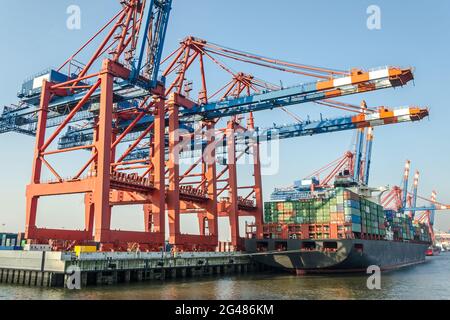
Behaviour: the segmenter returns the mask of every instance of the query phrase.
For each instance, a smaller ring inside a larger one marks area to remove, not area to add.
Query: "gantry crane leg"
[[[209,236],[213,237],[213,242],[216,247],[218,244],[218,213],[217,190],[217,175],[216,158],[215,147],[214,124],[211,122],[206,125],[207,139],[208,143],[206,148],[207,152],[202,156],[204,174],[206,182],[206,192],[208,196],[208,199],[205,206],[205,217],[201,219],[203,224],[202,229],[204,233],[205,223],[204,218],[206,218],[208,225]]]
[[[236,154],[236,147],[234,138],[234,133],[236,129],[236,123],[234,119],[233,119],[228,122],[227,129],[227,135],[228,137],[227,142],[228,164],[227,162],[228,170],[228,179],[229,193],[230,203],[228,209],[230,223],[231,239],[231,243],[234,248],[238,248],[240,245],[239,218],[238,203],[238,190],[237,171],[237,167],[236,163],[237,159]]]
[[[256,236],[259,240],[263,238],[263,213],[264,215],[262,188],[261,164],[260,157],[260,148],[259,141],[255,141],[252,145],[253,162],[253,166],[254,172],[253,171],[254,179],[255,209],[254,215],[255,219],[256,232]],[[253,115],[251,112],[247,126],[249,130],[255,130],[255,127]]]
[[[105,243],[109,243],[113,241],[110,236],[111,224],[111,215],[112,209],[109,201],[111,186],[111,166],[112,160],[111,156],[112,132],[113,92],[113,85],[114,75],[109,71],[110,65],[109,60],[104,60],[103,69],[100,77],[101,81],[100,108],[99,112],[97,140],[95,142],[95,147],[97,151],[97,167],[93,197],[95,212],[95,234],[94,238],[96,242]]]
[[[36,221],[38,201],[39,197],[31,193],[30,187],[41,183],[42,168],[41,149],[45,142],[48,111],[48,107],[51,97],[51,84],[44,79],[42,87],[42,91],[40,101],[40,106],[38,114],[38,121],[36,134],[36,138],[33,162],[31,185],[27,187],[26,219],[25,236],[28,239],[34,239],[37,235],[37,230]]]
[[[94,210],[93,196],[91,192],[89,192],[84,195],[85,213],[85,228],[87,232],[91,235],[93,235],[94,229],[95,209]]]
[[[173,101],[168,101],[169,127],[169,160],[167,166],[169,177],[167,197],[167,202],[170,237],[170,243],[176,246],[183,245],[180,242],[180,188],[179,163],[178,139],[179,119],[178,120],[179,109],[178,105]]]
[[[153,180],[154,188],[151,194],[151,204],[147,206],[145,212],[147,223],[145,224],[147,232],[152,232],[155,243],[164,244],[166,237],[165,228],[166,214],[165,191],[165,121],[165,101],[159,97],[154,97],[155,103],[155,109],[153,133],[154,133],[151,162],[153,169]]]

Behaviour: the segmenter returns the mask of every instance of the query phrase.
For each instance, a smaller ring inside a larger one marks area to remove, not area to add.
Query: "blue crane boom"
[[[147,15],[144,29],[140,34],[142,39],[138,56],[131,61],[131,70],[129,79],[121,81],[114,85],[115,102],[117,103],[143,97],[148,96],[150,91],[159,84],[158,77],[171,8],[172,0],[149,0],[150,4],[147,7]],[[59,70],[46,70],[25,82],[21,91],[18,95],[21,100],[20,106],[4,108],[0,117],[0,133],[15,132],[33,136],[36,132],[42,79],[52,82],[59,83],[76,78],[76,75],[65,75]],[[49,105],[48,127],[53,127],[61,124],[74,106],[85,96],[86,92],[82,90],[66,96],[55,96]],[[87,112],[92,102],[98,101],[100,94],[100,88],[94,92],[91,98],[79,112],[70,122],[76,122],[84,120],[91,120],[96,116]],[[83,80],[80,84],[85,84]]]
[[[183,108],[180,112],[180,118],[188,120],[210,120],[223,117],[284,107],[309,102],[318,101],[335,97],[350,95],[369,91],[402,86],[414,78],[411,69],[403,69],[387,67],[376,71],[363,72],[358,75],[308,83],[288,88],[258,93],[242,97],[204,104],[195,104],[190,108]],[[11,131],[26,131],[32,135],[34,130],[29,128],[30,124],[37,122],[37,106],[30,106],[16,110],[9,110],[0,117],[0,133]],[[84,91],[70,96],[53,98],[49,106],[51,113],[48,118],[65,116],[75,104],[84,96]],[[121,103],[148,96],[148,92],[141,88],[134,88],[129,81],[124,81],[116,84],[114,90],[116,103]],[[140,123],[148,123],[154,121],[150,115],[142,119]],[[92,94],[91,101],[97,100],[101,92],[97,90]],[[86,119],[81,118],[80,120],[88,120],[93,117],[88,115]]]
[[[407,208],[403,211],[409,211],[413,212],[422,211],[428,211],[445,210],[450,210],[450,206],[440,206],[438,207],[434,205],[430,205],[432,206],[415,207],[409,208]]]
[[[130,75],[130,82],[135,83],[141,79],[139,76],[143,70],[149,80],[149,89],[152,89],[156,87],[158,83],[158,76],[164,45],[170,15],[172,0],[151,0],[148,10],[148,14],[145,28],[142,34],[142,41],[139,56],[132,64],[132,71]],[[145,51],[147,47],[147,55],[145,58]],[[141,85],[145,86],[145,82]]]
[[[413,75],[411,69],[403,69],[387,67],[381,70],[367,72],[363,72],[357,76],[350,76],[303,84],[289,88],[260,93],[222,101],[201,105],[196,105],[189,109],[184,109],[181,116],[195,116],[199,115],[204,119],[213,119],[228,116],[271,109],[304,103],[318,101],[335,97],[344,96],[370,91],[401,86],[413,79]]]
[[[252,132],[238,132],[235,134],[236,144],[241,145],[248,144],[249,140],[260,143],[278,139],[287,139],[304,136],[311,136],[319,134],[329,133],[367,127],[380,126],[396,123],[405,122],[418,121],[428,116],[428,109],[412,108],[403,108],[394,111],[386,110],[370,115],[345,116],[333,119],[323,119],[316,121],[308,121],[280,126],[275,126],[268,128],[258,128]],[[200,140],[193,140],[183,151],[188,153],[202,150],[206,145],[206,141]],[[146,158],[148,155],[148,147],[144,148],[138,148],[130,154],[126,160],[134,160]],[[83,137],[79,136],[76,140],[85,145],[91,144],[91,141],[83,141]],[[226,137],[224,137],[222,146],[226,147]],[[64,147],[72,147],[75,145],[67,145]],[[402,114],[401,116],[395,115],[395,113]]]
[[[435,215],[436,211],[450,210],[450,205],[443,204],[436,201],[437,194],[434,190],[430,199],[426,199],[413,192],[411,195],[413,198],[410,208],[403,208],[403,212],[410,212],[413,219],[417,212],[429,212],[429,220],[432,227],[434,225]],[[417,199],[419,198],[429,202],[429,204],[421,207],[417,206]],[[417,179],[418,181],[418,176]]]

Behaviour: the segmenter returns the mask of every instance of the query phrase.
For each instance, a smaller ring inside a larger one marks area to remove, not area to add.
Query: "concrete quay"
[[[190,252],[173,255],[169,253],[141,252],[111,252],[81,253],[78,257],[74,253],[62,252],[16,251],[0,251],[0,283],[4,283],[29,286],[67,288],[67,285],[79,283],[82,288],[89,286],[110,285],[125,283],[202,277],[229,274],[237,274],[267,270],[264,266],[257,264],[251,260],[249,255],[237,252]]]

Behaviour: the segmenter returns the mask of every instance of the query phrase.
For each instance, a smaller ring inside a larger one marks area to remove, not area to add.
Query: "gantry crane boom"
[[[54,81],[56,83],[78,78],[80,82],[75,82],[75,84],[83,83],[85,76],[106,49],[117,45],[111,52],[113,61],[117,61],[126,49],[125,58],[129,63],[131,71],[128,78],[114,85],[115,100],[118,102],[148,96],[158,83],[158,76],[171,9],[172,0],[131,0],[122,2],[123,8],[101,31],[105,30],[109,26],[117,19],[116,23],[108,35],[86,65],[81,64],[79,74],[75,77],[63,74],[62,69],[68,66],[68,75],[72,72],[71,66],[78,54],[102,32],[98,33],[85,44],[57,70],[53,70],[40,74],[31,81],[31,88],[25,85],[19,96],[22,100],[20,105],[16,107],[5,107],[0,117],[0,133],[13,132],[35,136],[38,119],[39,101],[42,80]],[[54,127],[60,125],[71,110],[86,95],[86,90],[77,90],[77,92],[54,97],[49,105],[48,127]],[[98,89],[92,93],[91,98],[77,114],[69,122],[75,122],[83,120],[91,120],[96,115],[88,112],[91,101],[98,101],[102,90]],[[141,28],[143,21],[145,8],[147,11],[145,28]],[[113,37],[113,33],[118,31],[122,28],[121,37]],[[141,35],[141,47],[137,47],[139,36]],[[138,48],[139,54],[135,55]]]
[[[419,207],[417,206],[403,208],[405,212],[410,211],[414,212],[423,211],[427,211],[446,210],[450,210],[450,205],[447,205],[440,202],[436,201],[436,193],[434,190],[430,199],[417,195],[417,198],[421,198],[420,199],[429,203],[429,205],[427,205]],[[409,195],[413,196],[413,193]]]
[[[381,70],[368,72],[361,72],[352,76],[344,77],[304,84],[290,88],[261,93],[229,100],[221,101],[204,105],[196,105],[189,109],[182,110],[182,116],[199,115],[204,119],[211,119],[245,113],[271,109],[343,96],[405,85],[408,82],[413,79],[412,69],[386,68]]]
[[[304,103],[318,101],[326,99],[388,88],[392,88],[404,85],[413,79],[412,69],[386,68],[381,70],[366,72],[361,72],[352,76],[304,84],[290,88],[270,91],[223,101],[213,102],[204,105],[192,104],[190,108],[185,108],[180,111],[180,119],[210,120],[223,117],[285,107]],[[16,111],[10,110],[0,118],[0,133],[9,131],[11,127],[21,128],[20,123],[25,122],[25,130],[33,123],[37,123],[37,118],[26,119],[37,112],[37,106],[30,109],[23,109]],[[125,91],[131,85],[126,82],[115,86],[116,102],[120,102],[144,97],[148,94],[140,90],[130,93]],[[49,110],[57,110],[74,104],[83,97],[84,93],[54,99],[49,106]],[[96,99],[100,94],[100,90],[96,90],[91,94],[91,99]],[[144,117],[141,122],[151,122],[152,118]],[[55,113],[54,118],[61,117],[60,113]],[[84,109],[79,111],[86,111],[89,107],[88,103]],[[92,119],[92,115],[87,115],[87,119]]]
[[[262,142],[272,138],[284,139],[302,136],[310,136],[318,134],[335,132],[375,126],[379,126],[397,123],[420,121],[429,115],[427,108],[411,107],[405,107],[393,110],[391,109],[383,108],[369,115],[344,116],[339,118],[329,119],[324,119],[313,121],[306,121],[301,123],[297,123],[258,129],[258,140]],[[58,147],[60,149],[71,148],[79,146],[91,144],[93,136],[91,128],[84,128],[82,129],[71,129],[64,135],[60,139]],[[125,143],[132,141],[142,133],[141,129],[147,126],[152,122],[146,122],[149,118],[143,120],[142,125],[136,126],[137,130],[131,133],[121,141]],[[188,125],[182,127],[188,129]],[[129,123],[124,124],[126,128]]]
[[[334,119],[324,119],[316,121],[309,121],[270,128],[263,129],[263,132],[278,132],[278,136],[285,138],[300,136],[314,135],[314,134],[356,129],[361,128],[363,129],[372,126],[376,126],[394,123],[405,122],[418,121],[428,116],[428,111],[426,108],[414,107],[405,107],[397,109],[389,109],[383,107],[368,114],[362,113],[355,116],[346,116]],[[84,128],[79,130],[72,130],[62,137],[59,145],[62,149],[66,144],[71,147],[83,145],[92,141],[92,133],[90,128]],[[135,131],[140,132],[149,126],[153,121],[153,116],[148,115],[142,118],[134,128]],[[131,121],[125,121],[120,124],[123,128],[127,128]],[[190,123],[185,123],[184,128],[188,128]],[[124,142],[129,141],[125,137]]]
[[[428,112],[426,108],[409,107],[393,110],[382,108],[378,111],[369,115],[363,114],[352,116],[348,116],[332,119],[324,119],[316,121],[311,121],[267,128],[257,128],[250,136],[248,132],[236,133],[236,144],[246,144],[246,138],[250,138],[250,140],[258,143],[265,142],[277,139],[287,139],[304,136],[310,136],[327,133],[364,128],[407,122],[419,121],[428,116]],[[145,158],[148,154],[148,148],[136,149],[136,151],[130,154],[127,160],[133,160]],[[189,152],[202,149],[207,143],[203,141],[193,141],[184,151]],[[83,137],[79,135],[78,139],[72,139],[85,144],[89,144],[93,141],[83,141]],[[223,137],[223,145],[226,146],[227,137]],[[71,144],[65,147],[75,147],[76,145]]]
[[[132,64],[132,68],[130,76],[130,80],[133,84],[139,81],[141,72],[144,72],[146,78],[151,80],[147,84],[149,89],[153,89],[156,88],[158,81],[158,74],[162,57],[166,33],[168,27],[171,8],[172,0],[150,0],[150,4],[148,10],[148,14],[145,28],[143,34],[139,56]],[[142,86],[146,86],[144,82]]]

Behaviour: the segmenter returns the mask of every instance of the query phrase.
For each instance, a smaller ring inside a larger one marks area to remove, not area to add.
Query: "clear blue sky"
[[[245,0],[212,1],[208,0],[175,0],[166,43],[167,51],[176,47],[180,39],[188,35],[194,35],[230,47],[296,62],[346,70],[354,67],[367,68],[389,65],[415,67],[416,83],[402,88],[346,98],[341,100],[357,104],[364,98],[371,107],[382,105],[396,107],[410,105],[429,106],[431,114],[429,120],[418,123],[384,127],[376,130],[372,169],[372,186],[399,184],[405,159],[411,159],[413,168],[421,170],[420,194],[428,197],[433,189],[437,189],[439,200],[450,202],[450,157],[449,128],[450,110],[447,97],[450,83],[450,45],[447,35],[450,29],[450,2],[444,0],[438,1],[351,1]],[[5,1],[0,12],[0,55],[0,103],[6,105],[16,101],[15,95],[24,79],[48,67],[60,64],[110,17],[119,9],[119,1],[109,0],[59,0],[24,1]],[[23,229],[25,210],[25,187],[30,178],[33,139],[15,134],[0,135],[0,204],[0,224],[6,224],[6,230],[17,231]],[[281,147],[281,168],[277,175],[264,177],[265,197],[276,186],[288,185],[342,154],[351,144],[353,132],[342,133],[284,141]],[[84,212],[73,212],[65,199],[56,204],[45,207],[45,223],[54,227],[70,227],[75,220],[80,225]],[[290,84],[311,81],[305,78],[275,73],[265,73],[250,67],[242,71],[256,74],[272,82]],[[82,30],[70,31],[66,28],[66,8],[72,4],[80,5],[82,12]],[[382,16],[382,30],[371,31],[366,28],[366,8],[372,4],[380,5]],[[257,113],[258,126],[292,121],[281,111]],[[309,114],[314,118],[321,112],[325,115],[337,114],[314,105],[301,105],[289,108],[304,118]],[[438,226],[445,230],[450,229],[450,212],[441,212],[437,219]],[[124,216],[119,217],[118,224],[124,228],[141,219],[136,212],[134,220]],[[82,208],[79,198],[76,203]]]

